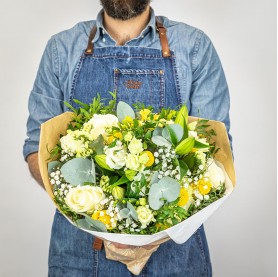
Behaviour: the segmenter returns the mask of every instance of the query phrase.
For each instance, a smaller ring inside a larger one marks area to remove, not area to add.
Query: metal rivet
[[[116,68],[116,69],[113,70],[116,72],[120,71]]]
[[[164,54],[167,55],[168,53],[168,51],[165,51]]]
[[[165,33],[161,32],[161,35],[165,35]]]
[[[164,74],[164,71],[162,70],[159,71],[160,74]]]

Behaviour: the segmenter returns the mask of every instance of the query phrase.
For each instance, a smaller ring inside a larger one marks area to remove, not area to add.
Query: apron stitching
[[[80,71],[81,68],[85,57],[84,52],[79,59],[74,75],[72,84],[71,89],[69,100],[69,102],[72,102],[73,98],[74,90],[75,90],[78,77],[79,77]]]
[[[175,56],[174,57],[174,53],[171,53],[171,60],[172,66],[174,77],[174,79],[176,87],[176,91],[178,99],[179,104],[182,105],[181,94],[180,90],[180,86],[177,72]]]
[[[92,250],[94,251],[94,258],[93,273],[93,277],[97,277],[98,273],[97,275],[98,269],[98,250],[94,250],[96,249]]]
[[[202,242],[202,239],[199,233],[199,230],[197,230],[195,234],[196,234],[197,239],[198,243],[199,246],[201,251],[201,255],[203,259],[203,263],[205,271],[202,275],[203,277],[208,276],[208,270],[206,258],[205,253]]]

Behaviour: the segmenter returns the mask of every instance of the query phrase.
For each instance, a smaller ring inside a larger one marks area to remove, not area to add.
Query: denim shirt
[[[35,82],[29,98],[29,116],[27,124],[27,137],[23,149],[23,153],[25,160],[29,154],[39,151],[38,150],[40,131],[40,124],[51,118],[60,114],[69,109],[64,105],[64,101],[69,101],[71,89],[77,64],[87,45],[89,33],[95,24],[97,27],[97,32],[93,41],[95,47],[102,47],[113,46],[118,47],[112,37],[108,34],[103,25],[103,11],[100,12],[95,20],[79,23],[72,28],[52,36],[48,42],[42,57]],[[163,23],[167,30],[167,35],[170,49],[175,51],[177,72],[181,94],[182,102],[186,104],[190,115],[215,120],[222,121],[226,127],[231,144],[232,138],[229,132],[230,126],[229,112],[230,104],[230,100],[228,88],[223,70],[218,56],[213,45],[208,37],[203,31],[183,23],[172,21],[165,17],[159,15],[158,20]],[[154,12],[151,8],[151,16],[148,24],[139,36],[125,43],[125,46],[134,47],[144,47],[157,49],[161,49],[160,41],[156,29]]]

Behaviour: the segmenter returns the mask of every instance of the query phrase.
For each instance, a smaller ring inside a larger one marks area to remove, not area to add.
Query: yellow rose
[[[99,204],[105,197],[103,190],[99,187],[86,185],[85,186],[81,186],[73,187],[71,188],[66,196],[65,201],[72,211],[79,213],[80,212],[86,212],[91,213],[95,210],[95,205]]]

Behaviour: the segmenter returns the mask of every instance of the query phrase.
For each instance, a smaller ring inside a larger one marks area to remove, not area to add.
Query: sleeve
[[[33,153],[38,151],[40,132],[40,126],[42,123],[55,116],[63,113],[63,95],[59,83],[59,58],[55,39],[53,36],[48,42],[42,57],[37,74],[33,88],[30,94],[28,104],[29,116],[27,122],[27,136],[23,148],[23,153],[25,160],[29,154]]]
[[[220,121],[225,124],[231,147],[231,151],[233,150],[232,145],[232,137],[230,133],[230,120],[229,116],[230,104],[230,100],[229,91],[224,72],[218,55],[213,45],[208,37],[202,32],[196,40],[192,61],[192,83],[190,97],[191,107],[189,113],[190,115]]]

